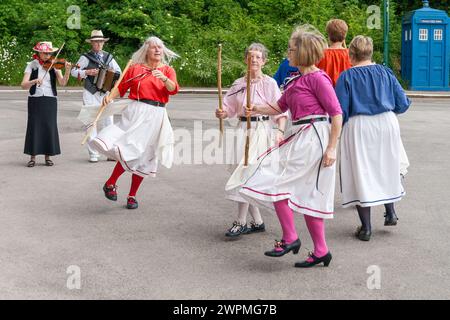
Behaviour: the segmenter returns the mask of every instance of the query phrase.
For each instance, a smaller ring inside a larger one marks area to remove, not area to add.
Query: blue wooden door
[[[445,73],[444,69],[445,63],[445,34],[446,30],[443,25],[437,25],[435,26],[430,26],[430,87],[443,87],[445,84]]]
[[[418,29],[418,34],[415,36],[418,38],[417,45],[417,59],[416,63],[417,67],[417,74],[416,74],[414,86],[421,87],[428,87],[430,84],[430,27],[425,25],[419,25],[417,31]]]
[[[446,30],[444,25],[420,25],[418,29],[418,68],[416,86],[421,87],[443,87],[445,84],[445,73],[444,69],[445,63],[445,34]]]

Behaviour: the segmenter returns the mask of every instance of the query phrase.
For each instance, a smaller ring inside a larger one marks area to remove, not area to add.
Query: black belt
[[[250,116],[250,121],[253,122],[260,120],[265,121],[269,120],[269,116],[262,116],[256,117],[258,116],[252,116],[251,118]],[[240,121],[247,121],[247,117],[240,117]]]
[[[298,125],[307,124],[315,122],[324,121],[328,121],[328,118],[326,117],[319,117],[317,118],[304,119],[300,120],[294,121],[293,120],[292,125]]]
[[[154,106],[161,107],[165,107],[165,103],[162,103],[158,101],[143,99],[139,100],[137,100],[137,101],[148,104]]]

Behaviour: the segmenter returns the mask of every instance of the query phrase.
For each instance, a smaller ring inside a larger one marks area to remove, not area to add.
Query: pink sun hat
[[[50,53],[52,53],[58,51],[59,48],[54,48],[53,49],[52,42],[42,41],[44,42],[39,42],[34,46],[33,50],[37,52]]]

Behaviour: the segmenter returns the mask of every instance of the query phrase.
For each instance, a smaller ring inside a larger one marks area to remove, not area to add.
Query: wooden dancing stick
[[[218,46],[218,57],[217,74],[217,78],[218,96],[219,104],[218,108],[221,113],[223,111],[222,102],[223,97],[222,94],[222,46],[220,43]],[[223,119],[221,118],[219,120],[220,128],[220,132],[221,138],[223,135]]]
[[[252,61],[250,52],[248,52],[247,61],[247,72],[246,95],[247,93],[246,100],[246,108],[249,109],[251,108],[251,82],[250,78],[251,66],[251,61]],[[251,120],[249,114],[247,117],[247,134],[246,138],[245,151],[244,166],[248,166],[249,151],[250,139]]]
[[[84,145],[90,135],[91,131],[96,125],[96,124],[107,105],[103,102],[106,100],[103,100],[100,108],[94,121],[88,129],[86,134],[83,139],[80,145]],[[115,83],[114,88],[109,92],[108,97],[115,89],[116,91],[118,87],[122,81],[124,76],[128,70],[131,65],[133,61],[130,59],[117,82]]]

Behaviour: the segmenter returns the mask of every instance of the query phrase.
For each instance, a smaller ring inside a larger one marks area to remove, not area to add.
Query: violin
[[[51,67],[57,70],[61,70],[61,69],[65,68],[66,60],[67,59],[61,58],[50,57],[47,61],[46,60],[42,66],[45,70],[49,70],[50,66]],[[71,69],[72,68],[79,68],[79,65],[72,65]]]

